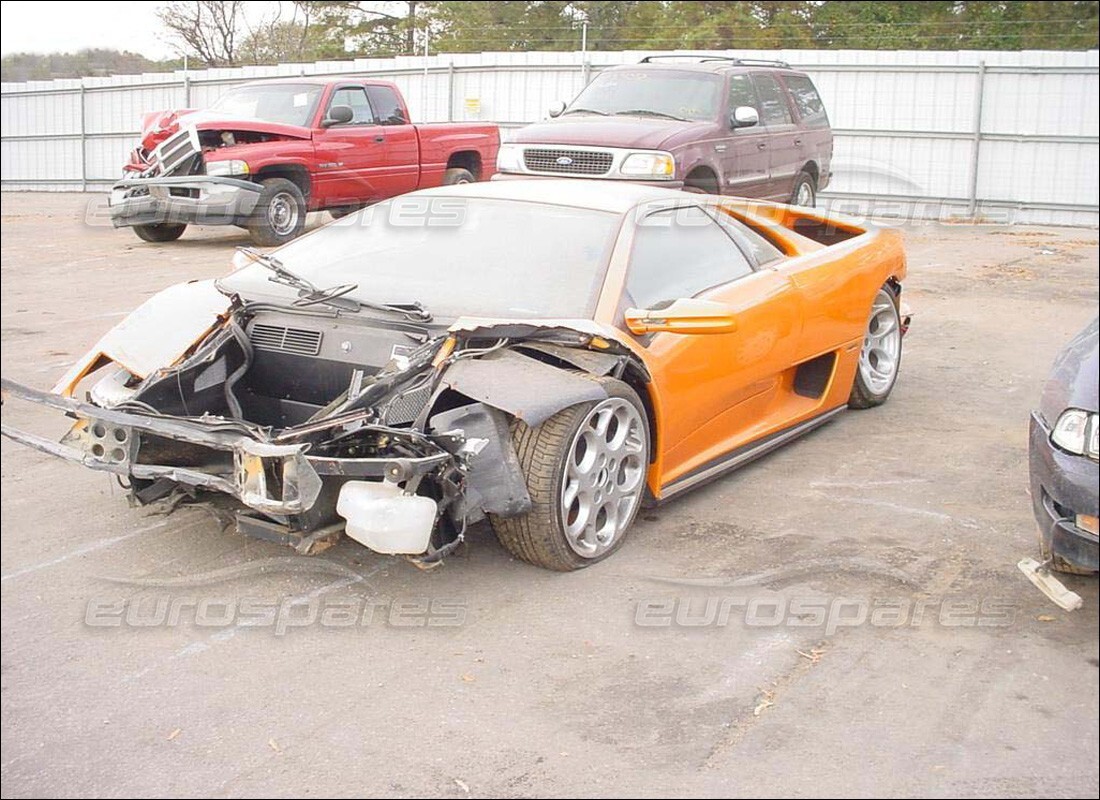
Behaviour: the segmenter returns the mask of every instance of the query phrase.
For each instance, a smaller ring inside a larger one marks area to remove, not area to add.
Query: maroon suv
[[[783,62],[698,56],[698,63],[657,63],[661,56],[650,56],[637,65],[614,67],[600,73],[569,105],[559,104],[549,112],[554,119],[524,127],[498,153],[498,170],[504,174],[629,180],[711,193],[735,195],[812,206],[829,179],[833,140],[826,111],[811,78]]]

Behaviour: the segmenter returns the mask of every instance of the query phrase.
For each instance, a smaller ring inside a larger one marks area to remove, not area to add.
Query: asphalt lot
[[[1026,421],[1055,352],[1098,311],[1098,250],[1095,230],[925,225],[907,229],[911,267],[905,294],[916,315],[894,397],[882,409],[844,414],[824,428],[741,471],[646,514],[613,559],[577,574],[551,574],[509,559],[486,526],[477,528],[467,551],[431,573],[344,541],[314,559],[241,537],[200,508],[184,508],[167,517],[130,509],[110,478],[2,443],[2,745],[0,783],[7,796],[262,795],[586,796],[687,794],[721,796],[1096,796],[1098,789],[1098,623],[1096,578],[1065,579],[1085,600],[1079,612],[1063,613],[1030,585],[1014,564],[1038,550],[1027,490]],[[225,273],[233,246],[247,242],[237,229],[190,230],[177,244],[149,245],[127,232],[85,225],[86,195],[5,194],[2,199],[2,375],[45,388],[125,312],[171,282]],[[3,421],[59,437],[65,421],[9,402]]]

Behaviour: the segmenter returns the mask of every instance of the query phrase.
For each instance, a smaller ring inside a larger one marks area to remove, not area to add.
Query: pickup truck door
[[[317,208],[357,205],[390,197],[386,192],[386,149],[387,139],[384,128],[377,123],[364,87],[360,85],[337,86],[331,94],[322,117],[322,127],[314,135],[316,170],[313,189],[317,196],[310,206]],[[337,105],[345,105],[353,108],[352,122],[324,127],[324,120],[329,117],[329,109]]]
[[[386,85],[367,85],[366,91],[377,121],[381,127],[385,142],[385,162],[384,179],[387,196],[394,196],[418,189],[422,156],[416,127],[410,123],[407,110],[401,98],[393,87]]]
[[[756,108],[759,114],[760,110],[754,87],[748,74],[735,74],[730,76],[726,125],[729,131],[729,137],[716,144],[723,175],[722,194],[754,198],[766,198],[769,194],[769,172],[768,135],[761,123],[751,127],[733,128],[733,114],[736,108],[743,106]]]
[[[802,167],[801,152],[804,145],[803,133],[795,122],[785,89],[773,75],[766,73],[757,73],[752,76],[760,106],[761,123],[767,135],[770,173],[767,196],[780,202],[788,202],[793,192],[795,178]]]

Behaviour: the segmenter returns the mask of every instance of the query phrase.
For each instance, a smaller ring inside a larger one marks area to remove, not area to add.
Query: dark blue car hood
[[[1039,410],[1048,423],[1053,423],[1065,408],[1073,407],[1092,412],[1098,412],[1098,342],[1100,331],[1100,318],[1096,318],[1068,343],[1055,360],[1050,376],[1043,392]]]

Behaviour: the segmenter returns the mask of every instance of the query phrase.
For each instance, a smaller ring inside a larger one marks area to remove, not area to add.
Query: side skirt
[[[749,443],[697,468],[691,472],[663,488],[658,504],[671,499],[690,489],[711,481],[760,457],[790,441],[815,429],[845,410],[847,406],[841,406],[825,412],[791,427]]]

